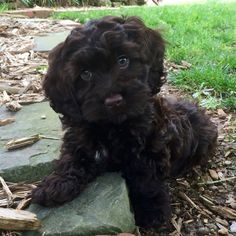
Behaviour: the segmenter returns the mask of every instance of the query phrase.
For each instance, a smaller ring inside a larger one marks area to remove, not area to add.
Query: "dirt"
[[[236,141],[235,133],[236,127],[236,114],[219,109],[206,111],[217,125],[219,132],[218,145],[217,152],[214,159],[210,160],[207,167],[203,168],[195,168],[192,173],[184,178],[170,181],[172,213],[171,221],[159,229],[152,229],[148,230],[139,229],[142,236],[167,235],[173,236],[181,235],[185,236],[194,235],[236,235],[236,232],[230,232],[230,228],[236,220]],[[51,32],[68,30],[68,27],[55,21],[36,21],[33,23],[20,23],[17,19],[1,17],[0,23],[0,103],[3,107],[10,102],[15,101],[23,106],[30,103],[39,102],[44,100],[41,84],[43,77],[46,72],[47,62],[47,53],[39,53],[33,51],[33,40],[32,36],[40,34],[44,32]],[[5,207],[10,206],[14,208],[23,209],[30,203],[25,199],[28,192],[32,189],[33,185],[7,183],[11,192],[17,197],[11,200],[10,205],[7,198],[6,189],[0,189],[0,206]],[[182,97],[191,97],[191,94],[187,94],[168,83],[162,88],[162,95],[172,95]],[[188,70],[191,66],[188,62],[183,62],[179,65],[166,61],[166,67],[168,71]],[[1,235],[20,235],[20,232],[8,232],[4,231]]]

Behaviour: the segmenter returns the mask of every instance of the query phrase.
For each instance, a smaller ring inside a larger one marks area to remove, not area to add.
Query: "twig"
[[[7,195],[8,205],[11,205],[13,201],[13,195],[11,191],[2,177],[0,175],[0,181],[2,185],[3,189]]]
[[[233,220],[235,220],[236,216],[236,212],[235,210],[228,207],[222,206],[212,206],[208,205],[209,209],[211,210],[222,217]]]
[[[200,194],[200,199],[204,201],[201,202],[209,209],[213,212],[222,217],[230,219],[235,219],[236,217],[236,212],[235,210],[225,206],[218,205],[214,205],[214,203],[205,197],[201,195]]]
[[[52,137],[41,135],[38,136],[42,139],[58,140],[59,140],[61,139],[56,137]]]
[[[39,135],[33,135],[33,136],[21,138],[19,139],[14,139],[8,142],[5,146],[8,150],[12,150],[20,148],[31,145],[32,144],[40,140],[40,139]]]
[[[12,150],[25,147],[33,144],[37,142],[42,139],[61,140],[60,139],[60,138],[53,137],[49,137],[42,135],[37,134],[29,137],[25,137],[17,139],[14,139],[6,143],[5,147],[9,150]]]
[[[181,230],[182,224],[182,219],[180,219],[180,222],[179,220],[177,224],[176,220],[174,216],[171,220],[172,225],[173,225],[176,230],[176,231],[172,232],[175,233],[175,236],[177,231],[177,235],[179,236],[182,236]]]
[[[199,186],[210,185],[224,182],[236,179],[236,176],[232,176],[234,177],[231,177],[219,180],[213,181],[203,182],[196,184]]]
[[[183,199],[190,203],[191,206],[193,207],[203,215],[207,216],[205,217],[211,218],[211,216],[210,216],[212,213],[208,211],[207,211],[204,209],[202,209],[193,202],[185,193],[181,192],[179,192],[179,196]]]
[[[204,196],[201,195],[199,196],[201,200],[202,199],[207,205],[214,205],[214,203]]]
[[[159,5],[160,0],[152,0],[153,3],[157,5]]]
[[[191,206],[198,210],[201,210],[200,207],[197,206],[185,193],[181,192],[179,192],[180,197],[185,200],[189,202],[191,204],[189,205],[193,205]]]

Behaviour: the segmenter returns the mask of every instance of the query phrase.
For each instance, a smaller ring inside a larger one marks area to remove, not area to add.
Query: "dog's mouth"
[[[123,97],[122,95],[117,93],[118,94],[113,94],[105,98],[104,102],[105,106],[107,106],[109,108],[117,107],[121,105],[123,102]]]

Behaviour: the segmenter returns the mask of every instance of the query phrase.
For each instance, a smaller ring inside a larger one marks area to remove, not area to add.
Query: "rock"
[[[236,233],[236,221],[233,221],[231,225],[230,226],[230,230],[232,233]]]
[[[198,235],[205,235],[209,234],[210,231],[209,228],[205,227],[199,227],[197,230]]]
[[[11,117],[15,118],[15,122],[1,127],[0,130],[1,134],[0,139],[0,175],[7,181],[17,182],[24,181],[30,181],[30,182],[39,180],[52,171],[52,161],[59,156],[59,152],[61,143],[60,139],[62,136],[61,125],[57,114],[52,110],[47,102],[46,102],[25,106],[16,113],[7,111],[4,107],[0,107],[0,119]],[[59,140],[46,139],[42,139],[36,143],[30,146],[12,151],[7,151],[5,147],[4,147],[7,142],[13,139],[31,136],[36,134],[40,134],[45,136],[58,138]],[[41,119],[41,115],[45,115],[48,119]]]
[[[35,204],[30,206],[28,210],[34,213],[36,213],[38,218],[41,219],[42,227],[37,231],[30,231],[23,235],[28,236],[36,236],[44,234],[46,236],[54,236],[58,235],[65,236],[69,236],[78,235],[83,236],[106,235],[115,235],[124,232],[134,232],[135,226],[133,214],[130,212],[130,208],[128,196],[128,193],[125,182],[120,176],[119,174],[113,173],[108,173],[100,177],[99,177],[85,189],[79,197],[68,203],[56,208],[45,208]]]
[[[54,48],[56,46],[60,43],[64,41],[71,31],[70,30],[66,30],[62,32],[57,32],[49,33],[45,35],[35,36],[34,41],[35,46],[33,49],[34,51],[39,52],[47,52]]]

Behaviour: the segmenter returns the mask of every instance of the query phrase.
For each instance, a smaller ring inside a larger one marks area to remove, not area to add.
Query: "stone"
[[[35,36],[34,41],[35,46],[33,49],[34,51],[39,52],[47,52],[54,48],[56,46],[60,43],[64,41],[71,31],[69,30],[68,30],[61,32],[57,32],[49,33],[45,35]]]
[[[0,127],[0,175],[7,181],[17,182],[24,181],[30,182],[39,180],[50,173],[51,173],[53,164],[51,163],[54,159],[59,157],[59,152],[61,144],[61,139],[62,135],[61,126],[58,116],[49,106],[48,102],[41,102],[43,103],[32,104],[27,106],[23,106],[22,110],[15,112],[11,112],[2,107],[0,109],[0,119],[11,117],[15,118],[15,122],[4,126]],[[57,138],[57,140],[49,139],[42,139],[35,143],[24,148],[9,151],[5,148],[5,144],[10,140],[34,135],[39,134],[49,137]],[[41,119],[42,114],[46,116],[46,119]]]
[[[236,233],[236,221],[233,221],[231,225],[230,226],[230,230],[232,233]]]
[[[209,228],[205,227],[199,227],[197,230],[197,234],[200,235],[205,235],[209,234],[210,231]]]
[[[124,179],[117,173],[108,173],[97,178],[94,182],[90,183],[86,189],[81,193],[79,197],[70,202],[55,208],[48,208],[33,204],[27,209],[32,212],[37,214],[37,217],[42,221],[42,227],[36,231],[29,231],[23,235],[25,236],[36,236],[41,235],[50,236],[54,236],[58,235],[63,236],[77,236],[112,235],[116,235],[123,232],[129,233],[133,233],[135,229],[135,223],[133,215],[130,210],[130,207],[127,188]]]

